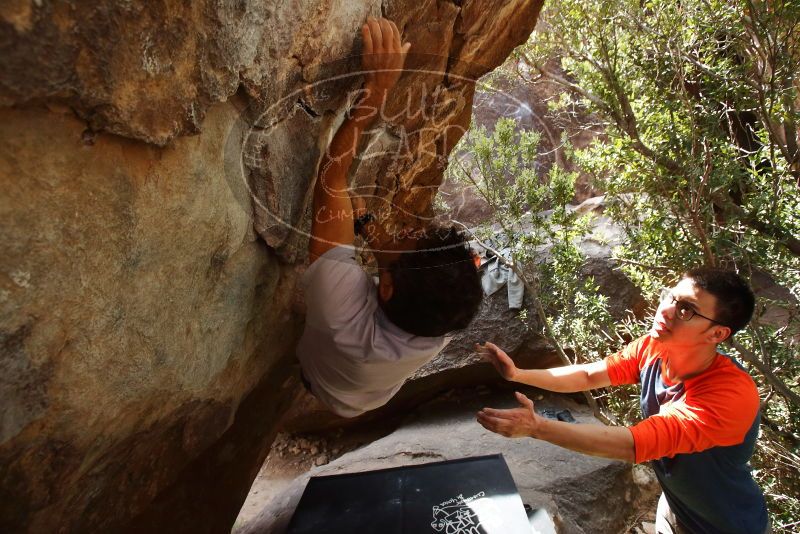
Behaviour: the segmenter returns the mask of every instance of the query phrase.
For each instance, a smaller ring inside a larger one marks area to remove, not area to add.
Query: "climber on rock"
[[[522,407],[506,410],[485,408],[478,413],[478,422],[489,430],[507,437],[533,437],[586,454],[639,463],[650,462],[663,489],[656,516],[657,534],[700,533],[762,534],[770,531],[764,495],[752,477],[748,462],[754,451],[759,425],[759,394],[753,379],[736,360],[717,351],[719,344],[747,325],[754,311],[754,296],[748,284],[734,272],[700,267],[686,272],[676,286],[663,291],[650,332],[602,361],[549,369],[519,370],[505,352],[489,342],[476,348],[506,379],[552,391],[568,393],[624,384],[640,383],[643,421],[630,427],[574,424],[545,419],[535,412],[533,402],[520,392],[515,394]]]
[[[366,212],[355,220],[346,178],[362,133],[372,125],[401,75],[410,43],[402,44],[399,29],[390,20],[369,18],[362,29],[363,43],[362,67],[366,74],[361,99],[350,109],[322,159],[314,190],[311,238],[309,245],[310,265],[303,277],[307,310],[305,328],[297,348],[304,384],[327,407],[340,416],[353,417],[383,405],[394,395],[409,376],[440,352],[446,343],[448,334],[466,327],[478,310],[483,294],[473,256],[463,236],[453,228],[427,226],[390,235]],[[373,252],[380,275],[377,286],[357,262],[354,241],[357,232],[362,235]]]

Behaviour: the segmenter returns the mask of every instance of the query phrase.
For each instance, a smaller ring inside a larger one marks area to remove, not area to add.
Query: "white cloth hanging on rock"
[[[509,309],[521,309],[523,305],[524,293],[524,284],[514,271],[498,259],[494,254],[478,243],[471,243],[472,248],[479,254],[481,261],[480,268],[482,285],[485,296],[490,296],[506,285]],[[507,247],[496,250],[507,260],[511,258],[511,249]]]

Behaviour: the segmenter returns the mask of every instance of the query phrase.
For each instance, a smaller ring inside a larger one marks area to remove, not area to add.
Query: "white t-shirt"
[[[297,355],[315,396],[337,414],[344,417],[353,417],[384,405],[400,388],[406,379],[441,351],[446,344],[445,337],[421,337],[406,332],[391,322],[379,306],[376,286],[372,279],[356,262],[354,247],[337,246],[324,253],[306,271],[303,278],[307,311],[305,328],[297,348]]]

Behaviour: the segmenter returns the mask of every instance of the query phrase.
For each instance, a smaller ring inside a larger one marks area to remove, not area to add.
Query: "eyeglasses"
[[[669,288],[665,288],[661,290],[660,301],[663,304],[669,302],[675,304],[676,311],[675,316],[680,320],[688,322],[695,316],[703,318],[716,324],[725,325],[709,317],[703,315],[698,312],[687,302],[676,299]]]

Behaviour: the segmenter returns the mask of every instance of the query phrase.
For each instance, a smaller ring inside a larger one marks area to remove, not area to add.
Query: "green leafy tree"
[[[531,41],[516,51],[511,71],[525,83],[558,85],[562,97],[550,104],[554,117],[578,113],[602,129],[594,144],[581,151],[561,146],[607,195],[607,213],[624,229],[626,240],[614,253],[625,272],[651,299],[680,272],[700,264],[734,268],[762,288],[754,321],[726,349],[743,359],[761,388],[763,431],[756,460],[758,479],[766,491],[777,531],[795,531],[799,521],[800,419],[800,358],[800,133],[800,1],[695,0],[676,2],[617,0],[565,0],[547,5]],[[567,208],[575,176],[555,168],[545,177],[537,176],[532,132],[515,132],[512,123],[500,122],[492,134],[479,130],[467,136],[461,150],[475,156],[457,168],[495,209],[501,228],[524,249],[515,260],[531,258],[549,246],[549,260],[534,271],[534,286],[553,341],[570,347],[582,358],[598,357],[620,331],[608,325],[608,318],[590,283],[575,278],[582,260],[574,240],[590,230],[590,223]],[[553,216],[523,215],[551,208]],[[522,221],[533,235],[520,239]],[[624,404],[612,397],[606,404],[613,409]]]
[[[471,129],[462,140],[448,170],[452,178],[467,183],[492,208],[494,225],[479,230],[476,236],[482,244],[495,252],[522,279],[534,305],[536,317],[522,317],[540,328],[542,334],[550,340],[565,364],[594,360],[608,348],[609,332],[616,328],[608,312],[606,298],[599,294],[592,278],[580,274],[585,259],[578,245],[580,241],[592,231],[592,214],[579,214],[569,203],[574,199],[576,174],[553,165],[545,177],[540,177],[539,152],[540,133],[520,128],[516,121],[504,117],[498,121],[491,132],[481,126]],[[601,410],[594,398],[588,392],[585,397],[599,418],[609,421],[609,415]],[[504,258],[497,248],[510,251]]]

